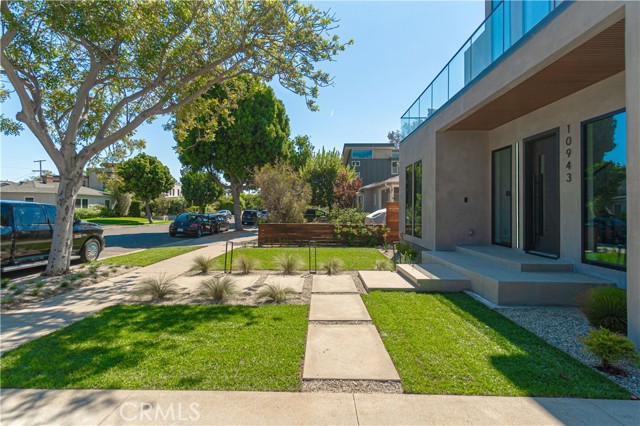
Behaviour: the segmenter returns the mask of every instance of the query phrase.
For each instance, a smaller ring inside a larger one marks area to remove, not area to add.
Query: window
[[[31,225],[48,224],[43,208],[39,205],[35,204],[33,205],[23,205],[18,207],[14,207],[14,209],[16,220],[19,220],[20,224],[27,226]]]
[[[393,175],[397,175],[399,172],[399,161],[392,161],[391,164],[391,174]]]
[[[352,159],[371,159],[372,157],[372,150],[353,150],[351,155]]]
[[[25,197],[24,201],[27,202],[34,202],[34,197]]]
[[[10,209],[9,205],[3,204],[1,206],[1,220],[0,224],[3,228],[4,227],[10,226]]]
[[[352,161],[351,164],[351,166],[355,168],[360,167],[360,161]]]
[[[406,175],[405,186],[406,190],[405,205],[405,210],[406,214],[405,221],[405,234],[411,235],[422,238],[422,160],[406,167]]]
[[[80,208],[88,208],[89,205],[88,200],[89,199],[84,199],[76,198],[75,203],[75,207]]]
[[[56,206],[46,205],[44,207],[49,219],[49,221],[52,225],[55,221],[56,215]]]
[[[626,186],[626,112],[618,111],[583,123],[582,157],[583,161],[583,262],[617,269],[626,270],[626,242],[627,234],[626,211],[627,207]]]
[[[106,199],[104,202],[105,207],[108,209],[112,208],[111,207],[111,205],[110,200]]]

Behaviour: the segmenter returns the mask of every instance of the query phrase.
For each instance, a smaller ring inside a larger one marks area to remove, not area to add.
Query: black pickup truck
[[[0,240],[1,252],[1,271],[3,272],[35,266],[45,265],[50,251],[56,212],[56,205],[31,202],[0,200],[1,214]],[[83,262],[96,260],[105,245],[102,228],[97,225],[76,219],[73,228],[73,249],[72,256],[79,256]]]

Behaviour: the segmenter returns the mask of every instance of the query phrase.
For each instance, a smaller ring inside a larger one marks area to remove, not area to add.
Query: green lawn
[[[118,225],[131,226],[150,225],[147,218],[129,217],[99,217],[97,218],[84,219],[85,221],[103,225]],[[154,220],[154,224],[164,224],[171,223],[171,220],[161,221],[163,220]]]
[[[176,247],[161,247],[153,248],[137,252],[113,257],[95,262],[100,264],[124,266],[145,266],[199,249],[206,246],[178,246]]]
[[[122,305],[109,308],[60,330],[23,345],[3,355],[0,361],[0,387],[5,388],[32,388],[41,389],[64,388],[95,389],[187,389],[210,390],[299,391],[301,386],[300,368],[304,354],[308,306],[283,305],[254,307],[237,306],[158,306]]]
[[[343,270],[373,270],[375,265],[376,260],[389,260],[376,249],[372,248],[350,248],[318,247],[317,252],[317,260],[318,266],[333,257],[340,258],[344,263]],[[273,262],[274,257],[282,253],[293,253],[299,256],[304,262],[304,269],[308,268],[308,256],[309,250],[305,247],[285,248],[240,248],[234,251],[234,258],[241,254],[260,260],[260,265],[255,269],[264,270],[279,270],[278,266]],[[215,258],[212,263],[214,270],[222,270],[224,267],[224,254]],[[312,248],[312,268],[314,265],[314,253]]]
[[[558,397],[615,398],[629,399],[629,393],[603,376],[519,326],[464,294],[431,294],[374,292],[362,297],[401,377],[404,390],[408,393]]]
[[[617,254],[619,253],[587,253],[585,256],[588,260],[607,263],[615,265],[620,265],[622,266],[626,264],[626,253]]]

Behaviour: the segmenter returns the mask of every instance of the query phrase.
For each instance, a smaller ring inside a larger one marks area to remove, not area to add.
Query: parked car
[[[304,217],[307,222],[325,221],[327,217],[327,213],[325,211],[318,208],[307,208]]]
[[[204,233],[213,234],[214,231],[212,222],[204,215],[192,213],[183,213],[176,217],[176,218],[169,226],[169,235],[174,237],[180,234],[188,235],[197,237],[201,237]]]
[[[259,220],[258,216],[258,212],[255,210],[246,210],[242,212],[242,214],[241,221],[242,225],[246,225],[253,226],[257,225],[257,224]]]
[[[386,223],[386,207],[385,209],[381,209],[369,214],[365,217],[365,225],[382,225]]]
[[[1,268],[3,272],[46,264],[51,247],[56,211],[56,205],[31,202],[1,200],[1,212],[0,242],[1,250]],[[84,262],[89,262],[97,259],[105,246],[105,241],[103,237],[103,230],[99,225],[75,219],[73,226],[73,233],[72,254],[79,257]]]
[[[268,219],[268,211],[266,210],[262,210],[260,213],[260,218],[266,220]]]
[[[232,212],[229,210],[221,210],[216,214],[227,216],[225,217],[230,218],[232,216]]]
[[[214,232],[221,232],[228,231],[230,228],[228,220],[226,216],[222,214],[213,214],[215,215],[210,215],[215,224],[215,228]]]

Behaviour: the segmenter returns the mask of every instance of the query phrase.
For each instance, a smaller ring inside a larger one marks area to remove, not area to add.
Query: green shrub
[[[602,327],[625,336],[627,332],[627,304],[626,291],[615,287],[600,287],[592,290],[591,291],[583,310],[590,324],[597,328]]]
[[[210,299],[216,303],[221,303],[231,296],[238,293],[235,284],[230,276],[217,276],[210,279],[203,281],[200,286],[200,294],[205,297]]]
[[[12,297],[4,297],[0,302],[2,305],[14,303],[15,299]]]
[[[380,259],[382,260],[376,260],[374,268],[377,271],[388,271],[392,270],[392,265],[390,261],[384,260]]]
[[[285,275],[289,275],[293,274],[297,271],[301,270],[304,266],[304,261],[298,256],[292,253],[282,253],[274,258],[274,262]]]
[[[212,265],[212,258],[203,255],[199,255],[194,258],[192,262],[192,267],[189,269],[192,271],[196,271],[200,273],[205,274],[211,269]]]
[[[169,203],[168,214],[171,215],[177,215],[183,213],[185,209],[185,200],[181,197],[177,198],[174,198],[170,199]]]
[[[610,368],[615,363],[622,360],[638,361],[639,357],[632,342],[627,338],[604,328],[599,328],[599,330],[592,330],[586,338],[579,338],[584,343],[586,348],[600,359],[601,367],[606,368]]]
[[[257,300],[265,299],[270,302],[278,304],[286,302],[289,295],[297,294],[293,288],[289,287],[285,287],[280,284],[266,284],[262,286],[256,294]]]
[[[75,208],[74,212],[74,216],[77,218],[82,219],[87,219],[100,217],[101,213],[99,206],[98,208],[90,207],[92,208]]]
[[[398,254],[398,263],[405,264],[417,263],[420,259],[421,256],[419,252],[406,244],[400,243],[396,245],[396,250]]]
[[[342,209],[337,208],[332,210],[329,216],[329,222],[335,224],[335,237],[341,242],[349,246],[366,246],[373,247],[385,241],[385,237],[388,231],[387,227],[383,225],[365,225],[364,221],[366,214],[354,208]]]
[[[30,294],[33,296],[38,296],[40,294],[40,290],[38,289],[33,289]]]
[[[259,265],[259,261],[257,259],[247,256],[243,254],[239,254],[234,261],[234,267],[238,270],[243,274],[249,274],[253,270]]]
[[[165,273],[152,278],[147,278],[141,281],[141,283],[134,287],[131,292],[134,296],[141,297],[150,296],[152,300],[163,299],[168,296],[177,294],[178,293],[174,277],[168,277]]]
[[[44,286],[45,284],[45,282],[43,281],[38,281],[35,283],[35,287],[38,288],[40,288]]]
[[[69,281],[63,281],[58,285],[63,288],[67,287],[70,283]]]
[[[18,288],[17,285],[13,284],[9,286],[8,285],[8,289],[14,291],[12,290],[16,290]]]
[[[4,288],[7,287],[7,286],[10,281],[10,279],[8,278],[2,278],[0,282],[0,288]]]
[[[23,293],[24,291],[24,289],[22,288],[16,288],[14,291],[14,295],[19,295]]]
[[[143,206],[141,201],[133,200],[130,203],[128,215],[130,217],[141,217],[142,215],[142,208]]]
[[[332,257],[326,262],[320,264],[319,268],[324,271],[329,275],[337,274],[342,271],[344,264],[342,260],[338,258]]]

